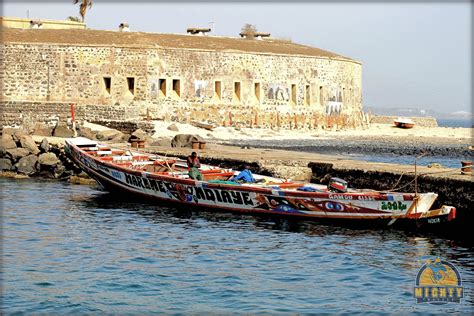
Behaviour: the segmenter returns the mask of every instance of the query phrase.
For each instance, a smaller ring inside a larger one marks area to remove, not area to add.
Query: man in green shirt
[[[192,154],[191,155],[187,157],[187,163],[189,170],[188,174],[191,179],[200,180],[198,181],[203,181],[203,177],[199,169],[201,165],[200,164],[199,159],[196,152],[192,152]]]

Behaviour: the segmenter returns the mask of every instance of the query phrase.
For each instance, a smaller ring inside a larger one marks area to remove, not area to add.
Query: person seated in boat
[[[192,154],[191,155],[187,157],[187,163],[189,170],[188,174],[191,179],[199,180],[202,181],[203,177],[201,173],[198,168],[200,168],[200,162],[196,152],[192,152]]]
[[[236,176],[234,176],[229,179],[230,181],[234,181],[248,183],[254,183],[256,182],[250,169],[250,167],[249,165],[245,165],[244,170],[243,170]]]

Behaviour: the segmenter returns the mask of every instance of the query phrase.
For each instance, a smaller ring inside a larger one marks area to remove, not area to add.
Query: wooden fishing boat
[[[395,120],[394,119],[394,124],[396,127],[408,129],[413,128],[415,124],[414,121],[408,118],[400,118],[400,117]]]
[[[216,126],[212,124],[205,123],[203,122],[191,121],[191,125],[196,126],[194,127],[202,128],[208,130],[213,131]]]
[[[72,160],[107,190],[114,192],[126,192],[136,197],[150,199],[157,202],[172,203],[214,210],[295,217],[307,219],[345,221],[361,223],[366,222],[388,225],[404,222],[415,223],[417,227],[422,224],[435,224],[455,219],[456,209],[451,206],[443,206],[438,209],[430,209],[437,197],[437,193],[412,193],[382,192],[370,190],[359,190],[347,188],[347,183],[334,177],[327,186],[318,184],[300,182],[254,174],[257,183],[239,183],[228,180],[239,172],[203,164],[200,169],[203,176],[203,182],[189,178],[185,160],[132,151],[125,149],[114,149],[85,138],[78,137],[66,140],[65,150]]]

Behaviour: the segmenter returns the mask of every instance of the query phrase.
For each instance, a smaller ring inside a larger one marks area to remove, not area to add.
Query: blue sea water
[[[455,157],[456,158],[441,156],[429,156],[417,158],[413,156],[403,155],[374,155],[376,154],[369,155],[356,154],[344,157],[350,159],[367,161],[372,162],[378,162],[395,164],[408,165],[414,166],[416,161],[417,166],[432,166],[438,164],[445,168],[453,169],[453,173],[457,168],[459,173],[462,165],[460,161],[473,161],[470,157],[459,158]],[[433,172],[436,172],[437,167],[433,167]]]
[[[214,314],[243,313],[320,313],[367,312],[404,314],[409,313],[473,313],[474,249],[452,240],[440,238],[433,235],[390,230],[360,230],[309,223],[292,223],[255,217],[207,212],[191,212],[185,209],[148,204],[125,197],[121,200],[93,188],[52,181],[0,179],[2,211],[1,313],[86,314],[210,313]],[[417,272],[426,259],[435,257],[451,261],[460,271],[465,291],[462,303],[442,305],[416,304],[412,293]]]
[[[473,121],[470,119],[437,119],[438,125],[438,126],[443,127],[459,127],[470,128],[474,126]]]

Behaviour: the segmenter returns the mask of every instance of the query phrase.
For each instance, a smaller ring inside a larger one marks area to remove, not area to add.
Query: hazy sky
[[[468,1],[455,3],[423,2],[416,3],[338,2],[334,3],[324,2],[317,3],[303,2],[294,3],[274,2],[208,2],[204,3],[182,2],[165,2],[95,1],[85,18],[88,28],[114,30],[122,22],[129,22],[132,31],[175,33],[185,33],[188,26],[210,26],[210,22],[214,22],[216,35],[237,36],[244,23],[255,24],[259,31],[270,32],[273,37],[289,38],[296,42],[322,48],[361,61],[363,65],[363,95],[365,107],[408,107],[429,108],[442,112],[471,111],[472,69],[472,17],[472,3]],[[67,0],[40,3],[8,0],[3,2],[3,16],[26,17],[29,11],[29,18],[64,19],[69,16],[78,16],[78,6]]]

